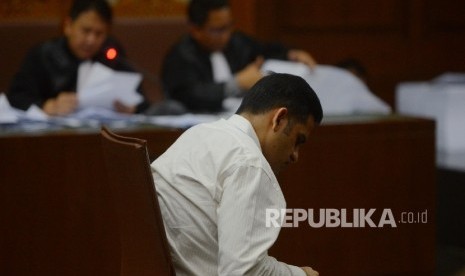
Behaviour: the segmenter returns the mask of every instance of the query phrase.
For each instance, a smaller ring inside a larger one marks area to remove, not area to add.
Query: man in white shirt
[[[322,110],[318,97],[309,85],[302,78],[287,74],[271,74],[257,82],[244,98],[236,114],[227,120],[221,120],[211,123],[194,126],[188,130],[162,155],[152,165],[160,206],[177,275],[319,275],[309,267],[300,268],[280,262],[267,254],[268,249],[274,244],[280,231],[280,227],[266,227],[266,209],[284,209],[286,204],[276,176],[286,165],[297,162],[299,149],[308,138],[310,132],[322,119]]]

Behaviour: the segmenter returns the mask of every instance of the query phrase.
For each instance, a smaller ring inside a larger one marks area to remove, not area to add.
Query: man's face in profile
[[[70,49],[76,57],[83,60],[90,59],[96,55],[102,46],[107,37],[110,26],[94,11],[90,10],[82,13],[73,21],[69,17],[65,22],[64,30],[67,38]]]
[[[191,31],[192,35],[200,45],[207,50],[211,52],[223,50],[227,45],[230,39],[233,27],[233,21],[231,13],[229,7],[225,7],[220,9],[210,11],[207,20],[204,25],[200,26],[192,26]]]
[[[313,116],[309,116],[306,122],[302,123],[295,120],[290,120],[286,119],[280,122],[281,126],[275,127],[273,131],[269,133],[266,143],[261,146],[265,157],[274,171],[275,175],[277,175],[285,168],[289,165],[297,162],[299,157],[299,151],[302,145],[304,145],[308,139],[308,137],[315,126]]]

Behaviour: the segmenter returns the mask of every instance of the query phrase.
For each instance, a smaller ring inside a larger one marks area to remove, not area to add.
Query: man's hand
[[[134,106],[128,106],[122,103],[121,101],[117,100],[114,103],[114,107],[116,111],[122,113],[131,114],[135,113],[136,109],[136,107]]]
[[[300,267],[303,269],[307,276],[319,276],[319,273],[311,268],[312,267]]]
[[[75,111],[77,107],[78,103],[76,93],[72,92],[61,92],[56,98],[47,100],[43,106],[43,111],[47,114],[53,116],[60,116],[67,115]]]
[[[310,67],[313,70],[316,65],[317,64],[313,57],[307,52],[306,51],[293,49],[288,52],[288,59],[292,61],[295,61],[303,63]]]
[[[263,57],[258,57],[256,60],[248,65],[242,70],[236,74],[236,80],[238,84],[239,87],[243,90],[247,90],[251,88],[255,83],[263,77],[263,75],[260,69],[263,63],[264,62]]]

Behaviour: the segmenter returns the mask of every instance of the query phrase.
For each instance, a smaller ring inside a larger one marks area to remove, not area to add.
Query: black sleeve
[[[163,85],[168,97],[179,101],[185,105],[189,110],[194,111],[214,112],[222,110],[223,99],[225,98],[224,83],[214,83],[212,76],[211,69],[208,57],[196,55],[192,53],[184,51],[186,49],[180,49],[174,48],[166,57],[163,64],[162,75]]]
[[[183,103],[187,108],[193,111],[216,112],[222,110],[222,102],[226,96],[225,87],[225,83],[215,83],[214,81],[208,53],[202,52],[191,38],[185,37],[173,47],[165,58],[163,65],[162,74],[163,86],[168,96]],[[249,63],[253,61],[260,55],[266,58],[271,58],[286,59],[287,55],[288,49],[280,44],[276,43],[261,43],[254,39],[242,33],[237,32],[232,35],[229,45],[224,51],[233,75],[246,67]]]
[[[38,48],[33,48],[26,56],[22,63],[18,72],[16,73],[11,82],[7,94],[8,100],[12,106],[26,111],[32,104],[36,104],[37,106],[41,107],[48,97],[49,98],[53,96],[46,93],[52,90],[47,81],[49,79],[46,75],[46,69],[42,63]]]

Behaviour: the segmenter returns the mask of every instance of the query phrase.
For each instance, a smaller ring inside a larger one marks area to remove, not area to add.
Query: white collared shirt
[[[225,56],[221,51],[217,51],[210,54],[210,60],[212,67],[213,78],[216,83],[226,82],[233,78],[230,67]]]
[[[227,120],[223,119],[213,123],[197,125],[187,130],[165,153],[152,163],[152,168],[160,206],[177,275],[306,275],[302,269],[278,261],[274,258],[267,255],[268,249],[274,244],[280,231],[280,227],[265,227],[265,213],[267,208],[284,209],[286,204],[277,180],[261,151],[259,142],[251,124],[242,116],[234,115]]]

